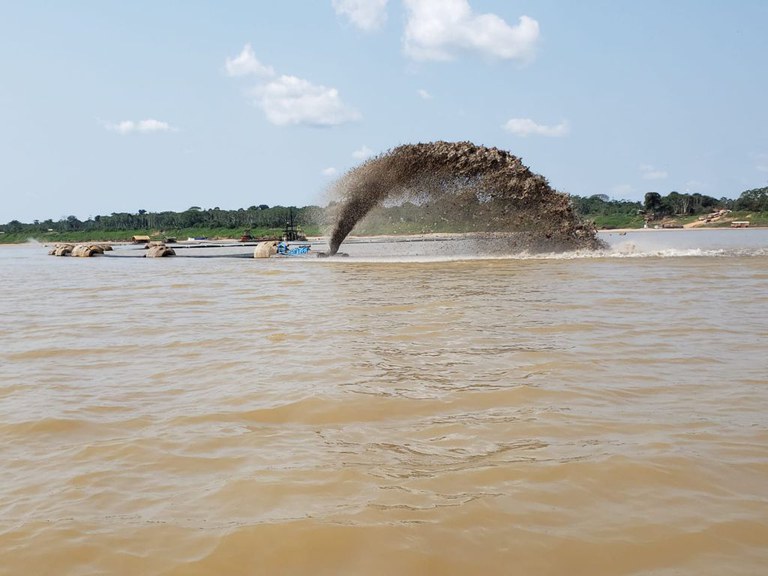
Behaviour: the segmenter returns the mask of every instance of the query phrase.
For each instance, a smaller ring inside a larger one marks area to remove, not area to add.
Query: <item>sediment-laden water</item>
[[[501,252],[524,249],[541,251],[601,248],[594,225],[583,221],[574,211],[568,196],[551,188],[543,176],[530,171],[519,158],[503,150],[476,145],[470,142],[438,142],[401,145],[369,160],[344,175],[332,188],[332,192],[340,201],[329,241],[330,255],[336,254],[341,244],[358,222],[377,206],[387,203],[409,203],[429,230],[429,223],[449,222],[466,231],[493,233],[496,237],[494,244]]]
[[[652,232],[605,236],[613,248],[602,252],[481,259],[455,242],[344,242],[349,259],[54,258],[40,245],[0,247],[0,335],[0,574],[251,575],[255,574],[758,575],[768,564],[768,231]]]

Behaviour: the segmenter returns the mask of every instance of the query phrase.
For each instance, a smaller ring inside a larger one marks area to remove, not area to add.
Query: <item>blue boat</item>
[[[311,248],[310,244],[304,244],[292,245],[285,242],[279,242],[277,246],[277,255],[282,256],[299,256],[306,255],[310,252]]]

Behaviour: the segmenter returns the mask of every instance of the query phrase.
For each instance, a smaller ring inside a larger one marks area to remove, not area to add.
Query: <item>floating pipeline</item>
[[[144,256],[147,258],[151,258],[170,257],[176,255],[174,249],[168,246],[163,242],[152,242],[147,246],[147,250]]]
[[[47,254],[55,256],[89,257],[105,255],[103,254],[113,250],[110,244],[58,244]],[[174,256],[176,251],[161,242],[153,242],[145,246],[146,252],[142,257],[152,258]]]
[[[49,255],[60,256],[86,257],[90,257],[104,254],[105,251],[112,251],[112,246],[105,244],[56,244],[54,248],[48,253]]]
[[[596,249],[604,247],[593,224],[582,221],[574,211],[568,196],[551,188],[544,177],[530,171],[518,158],[503,150],[478,146],[469,142],[439,142],[400,146],[367,161],[345,175],[336,183],[334,191],[341,201],[331,236],[329,255],[336,255],[341,244],[357,223],[376,206],[410,202],[434,218],[486,235],[492,235],[498,250],[558,251],[580,249]]]

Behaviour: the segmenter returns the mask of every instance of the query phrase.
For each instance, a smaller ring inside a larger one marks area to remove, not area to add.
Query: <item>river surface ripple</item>
[[[768,233],[708,233],[611,235],[608,254],[486,259],[448,256],[433,243],[345,243],[350,259],[52,258],[41,245],[0,247],[0,335],[0,574],[68,574],[246,575],[263,574],[758,575],[768,569]]]

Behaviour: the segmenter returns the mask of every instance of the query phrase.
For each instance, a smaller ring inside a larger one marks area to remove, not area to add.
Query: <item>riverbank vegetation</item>
[[[639,228],[645,226],[682,226],[696,222],[704,226],[715,227],[730,226],[731,221],[740,220],[749,221],[752,226],[768,226],[768,187],[746,190],[736,199],[723,198],[718,199],[707,195],[682,193],[674,191],[665,196],[655,192],[646,193],[643,202],[634,202],[623,200],[611,200],[607,195],[595,195],[588,197],[572,196],[572,203],[579,214],[591,221],[600,229],[626,228]]]
[[[235,210],[209,209],[193,206],[183,211],[120,213],[91,217],[83,221],[72,215],[57,221],[49,220],[24,223],[15,220],[0,226],[0,243],[16,243],[34,239],[41,242],[130,241],[133,235],[149,235],[154,239],[175,238],[181,240],[189,238],[238,238],[247,231],[254,238],[279,237],[291,217],[304,234],[312,236],[324,234],[333,218],[335,205],[298,207],[268,206],[263,204]],[[736,199],[710,197],[705,195],[671,192],[665,196],[655,192],[647,192],[643,202],[611,199],[607,195],[570,196],[574,209],[584,218],[593,222],[598,229],[641,228],[645,225],[674,227],[695,224],[708,227],[727,227],[734,220],[748,221],[751,226],[768,226],[768,187],[746,190]],[[444,207],[431,206],[429,210],[411,203],[379,208],[357,226],[356,232],[362,234],[414,234],[432,232],[464,232],[482,230],[484,218],[452,213],[451,203],[447,202]],[[715,219],[708,216],[721,211],[727,211]]]
[[[163,212],[155,213],[140,209],[135,213],[113,213],[107,216],[96,216],[83,221],[71,216],[58,220],[35,221],[30,224],[13,221],[0,226],[0,243],[12,243],[35,239],[42,242],[75,242],[94,241],[117,242],[130,241],[134,235],[148,235],[155,239],[175,238],[180,240],[190,238],[239,238],[246,232],[254,238],[280,237],[291,217],[304,234],[315,235],[320,234],[318,223],[323,210],[315,205],[302,208],[260,205],[238,210],[206,209],[194,206],[182,212]]]

